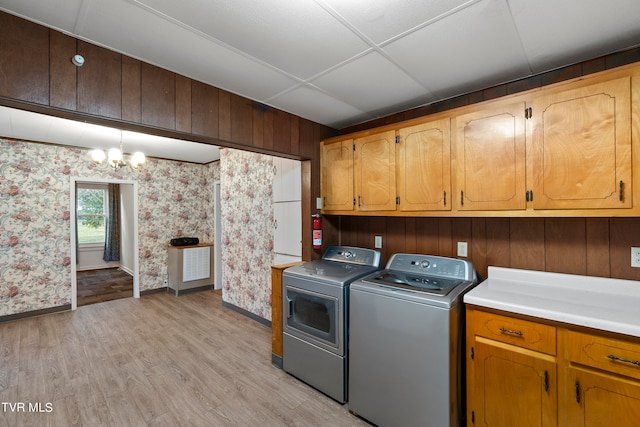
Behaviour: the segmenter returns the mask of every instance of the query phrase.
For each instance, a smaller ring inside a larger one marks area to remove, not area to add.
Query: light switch
[[[382,248],[382,236],[375,236],[374,241],[374,248],[377,249]]]
[[[462,257],[468,257],[467,242],[458,242],[457,245],[457,256]]]

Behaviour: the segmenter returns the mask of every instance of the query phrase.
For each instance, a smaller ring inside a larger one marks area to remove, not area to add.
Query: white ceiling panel
[[[312,120],[318,117],[327,122],[338,123],[349,123],[365,121],[374,118],[365,112],[343,102],[319,90],[309,86],[302,86],[297,88],[276,97],[270,100],[270,104],[285,111],[296,108],[299,116]]]
[[[520,35],[524,51],[529,60],[533,72],[537,73],[611,53],[623,46],[631,46],[640,44],[640,0],[583,0],[577,5],[574,1],[537,0],[533,2],[520,0],[510,0],[509,4]]]
[[[432,0],[428,1],[422,0],[352,0],[348,1],[340,0],[318,0],[319,3],[325,3],[377,45],[417,27],[451,13],[467,4],[474,3],[479,0]]]
[[[338,94],[341,100],[364,111],[399,111],[401,105],[414,104],[416,99],[421,99],[423,103],[435,99],[426,89],[382,55],[375,51],[333,70],[312,81],[313,84],[328,93]]]
[[[279,69],[303,79],[314,75],[369,48],[359,37],[336,20],[313,0],[272,0],[268,2],[261,0],[227,1],[194,0],[190,2],[177,2],[173,0],[139,0],[145,5],[215,38]]]
[[[83,11],[82,6],[85,0],[34,1],[13,0],[0,0],[0,9],[8,12],[42,24],[46,26],[56,28],[67,33],[74,33],[78,16]]]
[[[106,45],[118,51],[189,77],[255,100],[263,100],[283,91],[298,82],[262,63],[254,61],[236,51],[223,46],[184,27],[172,24],[163,17],[149,12],[133,4],[121,0],[109,2],[97,2],[93,4],[83,24],[82,37],[89,40],[108,40]],[[149,38],[155,42],[149,43]],[[164,64],[171,64],[170,68]],[[127,18],[120,19],[121,15]]]
[[[530,74],[528,63],[522,51],[517,31],[512,22],[508,7],[504,0],[487,0],[473,5],[460,11],[444,20],[440,20],[384,47],[385,51],[399,63],[404,65],[411,74],[440,98],[446,98],[465,92],[497,84]]]

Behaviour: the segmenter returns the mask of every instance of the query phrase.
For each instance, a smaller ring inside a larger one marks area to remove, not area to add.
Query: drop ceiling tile
[[[268,2],[261,0],[245,0],[241,2],[212,2],[208,0],[194,0],[190,2],[178,2],[171,0],[140,0],[136,2],[160,13],[173,17],[177,21],[208,35],[275,67],[301,79],[310,77],[365,50],[369,47],[364,41],[312,0],[272,0]]]
[[[604,55],[625,48],[631,48],[640,44],[640,0],[614,0],[610,1],[594,0],[583,0],[578,3],[553,0],[539,0],[528,2],[510,0],[509,4],[525,51],[535,73],[541,72]]]
[[[29,20],[70,33],[74,32],[77,18],[82,6],[83,0],[67,0],[45,1],[13,0],[1,0],[0,9],[12,14],[24,17]]]
[[[407,0],[400,2],[396,0],[380,0],[376,1],[366,0],[323,0],[327,4],[352,25],[377,44],[381,43],[418,26],[448,13],[470,2],[469,0]]]
[[[344,123],[351,122],[359,122],[373,118],[365,112],[334,98],[311,86],[300,86],[300,87],[273,98],[267,103],[275,107],[295,114],[301,117],[306,118],[331,127],[335,129],[340,129]]]
[[[383,56],[376,52],[372,52],[333,70],[312,81],[313,84],[336,98],[356,107],[361,110],[375,114],[378,111],[391,109],[396,111],[413,107],[435,99],[425,88]]]
[[[498,84],[528,75],[530,71],[507,6],[502,0],[486,0],[473,5],[421,29],[384,47],[385,51],[427,88],[432,90],[440,99]]]
[[[260,101],[279,93],[296,84],[296,80],[261,63],[252,60],[208,38],[204,38],[193,32],[146,10],[122,0],[115,0],[108,3],[102,2],[93,3],[83,23],[81,37],[107,46],[112,49],[205,83]]]

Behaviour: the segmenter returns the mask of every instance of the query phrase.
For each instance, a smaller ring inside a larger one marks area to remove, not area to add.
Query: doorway
[[[78,258],[75,248],[71,252],[71,299],[72,311],[78,307],[78,283],[87,282],[98,283],[102,280],[114,279],[114,286],[109,291],[117,293],[126,275],[133,277],[133,297],[139,298],[140,294],[139,289],[138,231],[137,181],[92,179],[72,177],[70,182],[71,242],[77,242],[77,233],[75,225],[78,221],[76,186],[97,188],[111,183],[120,185],[121,222],[122,232],[120,261],[116,263],[116,268],[109,271],[95,271],[96,276],[90,277],[78,270]],[[100,267],[109,267],[109,265],[103,265]]]

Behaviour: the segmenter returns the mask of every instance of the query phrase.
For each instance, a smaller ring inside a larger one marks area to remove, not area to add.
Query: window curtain
[[[108,184],[108,213],[106,226],[105,245],[103,260],[108,262],[111,261],[120,261],[120,242],[121,226],[120,203],[120,189],[119,184]]]

